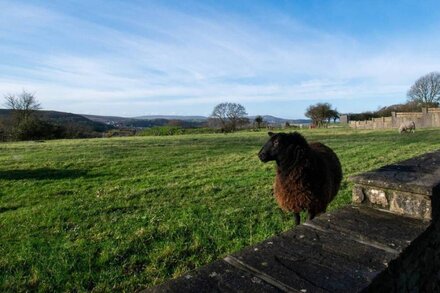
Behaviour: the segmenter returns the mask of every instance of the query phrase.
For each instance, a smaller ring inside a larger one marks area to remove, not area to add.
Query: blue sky
[[[341,112],[357,112],[406,101],[406,92],[414,81],[423,74],[440,69],[440,10],[436,1],[111,1],[0,1],[0,95],[26,90],[35,93],[43,108],[68,112],[107,115],[132,116],[151,114],[209,115],[216,103],[226,101],[242,103],[250,115],[267,114],[288,118],[302,118],[308,105],[319,102],[329,102]]]

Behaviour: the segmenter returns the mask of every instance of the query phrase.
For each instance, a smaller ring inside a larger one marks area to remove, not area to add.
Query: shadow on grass
[[[45,180],[72,179],[82,177],[90,177],[87,170],[71,169],[58,169],[42,168],[37,169],[23,170],[18,170],[0,171],[0,179],[11,180],[21,180],[28,179],[41,180]]]
[[[17,206],[3,207],[0,206],[0,214],[4,212],[13,211],[17,210],[17,209],[21,208],[21,206]]]

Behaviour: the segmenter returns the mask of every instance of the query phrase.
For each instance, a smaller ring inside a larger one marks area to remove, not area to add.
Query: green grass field
[[[188,135],[167,137],[144,137],[12,143],[0,143],[0,291],[35,290],[43,291],[124,290],[132,291],[154,285],[198,267],[244,247],[293,227],[293,217],[281,211],[276,205],[271,193],[275,165],[260,163],[256,155],[267,136],[264,132],[225,134]],[[419,130],[413,135],[400,135],[395,131],[357,131],[346,129],[327,129],[323,130],[307,130],[303,132],[307,139],[321,141],[333,148],[340,158],[344,172],[344,180],[340,192],[329,208],[333,209],[350,203],[351,189],[347,176],[440,148],[440,130]]]

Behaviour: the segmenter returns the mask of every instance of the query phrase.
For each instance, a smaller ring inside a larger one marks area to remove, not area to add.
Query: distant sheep
[[[402,134],[404,132],[415,132],[415,122],[413,121],[408,121],[401,123],[401,124],[399,128],[399,133]]]
[[[262,162],[276,161],[276,174],[274,186],[274,194],[278,203],[282,209],[293,212],[296,226],[300,224],[300,212],[304,210],[308,211],[309,219],[313,219],[317,215],[326,211],[327,206],[338,192],[342,178],[342,172],[339,160],[335,153],[329,148],[321,143],[308,143],[302,135],[296,132],[292,133],[279,133],[275,134],[269,131],[270,138],[262,148],[258,155]]]

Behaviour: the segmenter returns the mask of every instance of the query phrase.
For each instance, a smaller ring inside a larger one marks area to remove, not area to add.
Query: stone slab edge
[[[357,184],[353,186],[352,197],[352,202],[356,205],[364,205],[395,214],[428,221],[432,220],[432,204],[430,196],[397,190],[389,189],[369,185]]]

